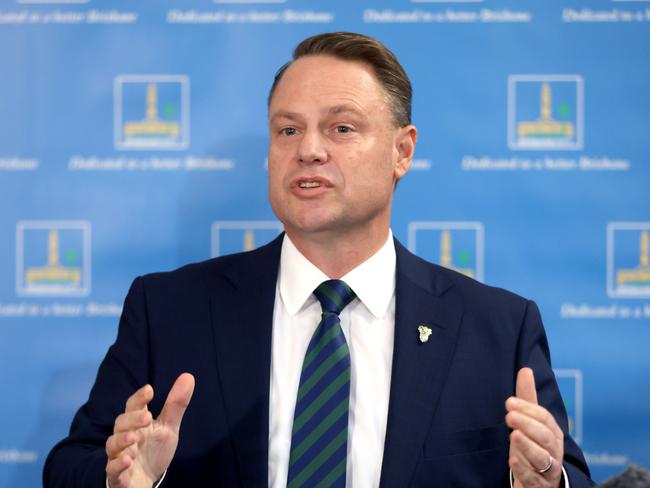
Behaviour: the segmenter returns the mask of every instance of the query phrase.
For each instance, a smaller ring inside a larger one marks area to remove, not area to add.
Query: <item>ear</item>
[[[395,141],[395,150],[397,154],[394,170],[395,181],[397,181],[403,177],[409,169],[412,163],[415,148],[417,140],[417,129],[414,125],[410,124],[398,129],[397,135]]]

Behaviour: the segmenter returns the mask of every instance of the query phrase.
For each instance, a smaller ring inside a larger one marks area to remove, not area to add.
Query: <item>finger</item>
[[[554,437],[550,429],[534,420],[523,421],[517,412],[511,412],[506,417],[506,422],[513,431],[511,434],[511,439],[518,439],[518,445],[521,449],[525,445],[529,448],[525,452],[525,457],[535,469],[542,468],[548,464],[548,455],[552,455],[554,459],[563,459],[564,455],[563,441]],[[537,446],[541,451],[535,451],[532,446]],[[516,450],[515,446],[511,446],[511,451]],[[537,457],[534,453],[537,452]]]
[[[177,378],[168,395],[160,415],[158,421],[166,425],[178,433],[181,421],[184,414],[191,399],[195,385],[195,379],[190,373],[183,373]]]
[[[511,453],[508,460],[509,466],[515,479],[514,487],[518,488],[525,487],[544,487],[553,488],[561,486],[562,472],[561,465],[554,460],[550,469],[544,473],[540,473],[537,468],[529,465],[526,460],[522,459],[521,453]],[[548,457],[544,463],[545,467],[550,462]]]
[[[532,418],[545,425],[549,428],[558,439],[563,438],[564,434],[557,422],[551,413],[543,407],[515,397],[510,397],[506,402],[506,407],[508,411],[515,411]]]
[[[532,403],[536,404],[538,403],[534,377],[532,369],[526,367],[519,370],[516,380],[516,396]]]
[[[125,431],[127,432],[118,433],[113,435],[109,437],[106,443],[106,452],[109,459],[115,458],[123,451],[128,447],[136,443],[137,441],[137,435],[132,431]]]
[[[560,486],[561,474],[561,469],[555,461],[550,470],[544,473],[539,473],[536,467],[530,465],[520,452],[512,450],[510,454],[508,461],[509,466],[512,471],[512,474],[515,480],[514,484],[515,488],[530,487],[545,487],[554,488]],[[545,467],[548,463],[548,457],[544,463]]]
[[[515,479],[515,487],[528,486],[539,486],[539,479],[539,474],[533,471],[531,467],[522,459],[518,455],[510,454],[508,462],[509,466]]]
[[[519,430],[516,430],[511,433],[510,437],[511,449],[510,453],[522,460],[536,472],[546,467],[548,464],[550,453],[534,442]],[[556,468],[554,465],[552,469]]]
[[[117,483],[119,476],[131,466],[133,461],[128,455],[124,455],[109,461],[106,466],[106,473],[109,483],[111,486]]]
[[[128,398],[126,404],[125,410],[126,412],[143,409],[150,402],[154,395],[153,388],[149,385],[145,385],[139,389]]]
[[[552,431],[545,425],[532,418],[526,416],[518,412],[509,412],[506,416],[506,423],[514,431],[518,431],[533,442],[550,452],[554,456],[559,457],[560,451],[559,441],[554,435]]]
[[[152,423],[152,416],[149,411],[139,410],[124,413],[118,416],[115,422],[114,429],[114,433],[133,431],[141,428],[146,427]]]

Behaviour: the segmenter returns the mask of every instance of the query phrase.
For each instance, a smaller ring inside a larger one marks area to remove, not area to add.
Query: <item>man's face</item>
[[[362,63],[341,60],[328,56],[307,56],[297,60],[285,72],[274,93],[269,108],[270,143],[269,154],[269,191],[272,208],[291,237],[324,232],[338,233],[388,230],[390,223],[390,209],[395,182],[406,172],[411,161],[416,132],[412,126],[395,128],[385,94],[370,67]]]

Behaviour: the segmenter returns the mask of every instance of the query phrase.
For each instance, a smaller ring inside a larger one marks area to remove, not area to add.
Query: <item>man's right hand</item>
[[[195,383],[194,377],[188,373],[183,373],[177,378],[168,395],[159,417],[154,421],[147,407],[154,394],[153,387],[146,385],[135,392],[126,402],[125,412],[116,418],[113,435],[108,438],[106,445],[108,460],[106,467],[107,480],[110,488],[150,488],[163,474],[171,462],[177,446],[181,420],[191,399]]]

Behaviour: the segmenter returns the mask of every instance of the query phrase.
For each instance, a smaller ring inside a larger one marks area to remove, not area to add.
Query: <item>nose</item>
[[[304,133],[297,150],[297,155],[300,163],[304,164],[323,163],[327,161],[328,155],[324,141],[318,131],[314,130],[309,130]]]

